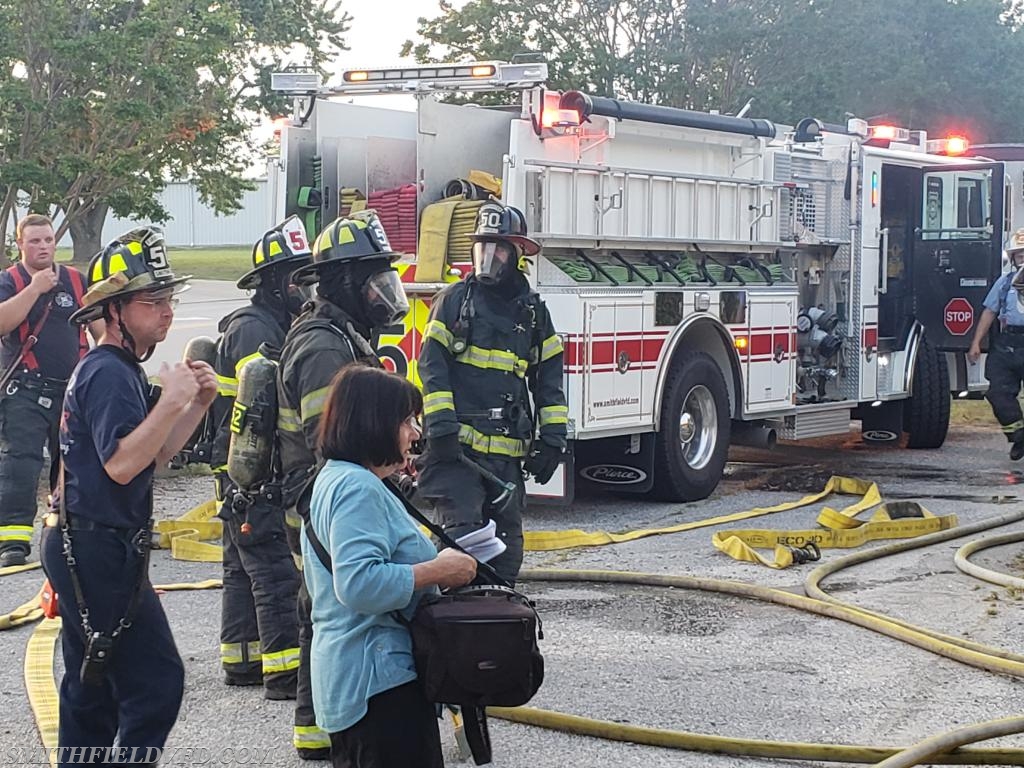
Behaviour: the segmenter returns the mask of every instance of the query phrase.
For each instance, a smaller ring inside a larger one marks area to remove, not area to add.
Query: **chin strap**
[[[121,338],[121,347],[136,359],[139,363],[143,363],[150,359],[155,350],[155,345],[152,346],[140,357],[137,352],[134,338],[126,326],[123,321],[123,302],[116,302],[118,309],[118,325]]]

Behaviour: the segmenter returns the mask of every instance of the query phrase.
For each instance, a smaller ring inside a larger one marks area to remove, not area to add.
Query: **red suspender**
[[[85,289],[83,277],[78,270],[71,268],[64,268],[70,276],[76,309],[82,306],[81,302],[85,292]],[[81,325],[79,331],[79,360],[90,349],[86,335],[85,325]]]
[[[12,266],[7,269],[13,280],[17,294],[23,291],[27,286],[29,281],[20,263]],[[18,328],[18,336],[21,347],[24,348],[30,333],[30,327],[27,315],[25,320]],[[38,369],[38,362],[33,352],[29,349],[22,358],[22,362],[30,371]]]

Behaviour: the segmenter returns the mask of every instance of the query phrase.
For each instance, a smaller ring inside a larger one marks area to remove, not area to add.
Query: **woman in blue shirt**
[[[307,536],[303,536],[304,575],[312,600],[313,639],[311,653],[312,693],[318,726],[330,734],[332,765],[356,768],[437,768],[443,765],[436,714],[417,680],[409,631],[395,616],[396,611],[410,619],[422,594],[469,583],[475,576],[476,560],[451,549],[439,552],[381,480],[403,467],[421,431],[415,417],[422,411],[422,395],[412,383],[384,370],[358,365],[344,367],[331,384],[320,427],[320,449],[326,463],[315,481],[308,524],[330,555],[331,573],[320,563]]]

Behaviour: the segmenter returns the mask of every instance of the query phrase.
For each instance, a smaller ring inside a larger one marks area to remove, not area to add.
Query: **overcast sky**
[[[406,39],[415,39],[418,17],[430,18],[439,14],[439,3],[435,0],[368,0],[360,3],[344,3],[342,7],[353,19],[345,39],[350,49],[339,57],[339,65],[344,68],[405,63],[398,55],[402,45]],[[455,0],[451,3],[456,7],[461,7],[466,0]]]

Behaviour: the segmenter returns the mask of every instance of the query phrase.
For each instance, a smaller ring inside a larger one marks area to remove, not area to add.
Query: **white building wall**
[[[272,221],[272,194],[268,179],[254,179],[255,189],[244,194],[238,212],[222,217],[201,202],[198,192],[190,182],[171,182],[160,195],[160,201],[171,217],[163,226],[168,246],[175,247],[249,246],[277,222]],[[148,222],[143,220],[123,219],[110,215],[104,225],[103,241],[108,242],[124,232]],[[70,235],[65,235],[59,245],[69,247],[72,243]],[[26,212],[20,211],[19,216]]]

